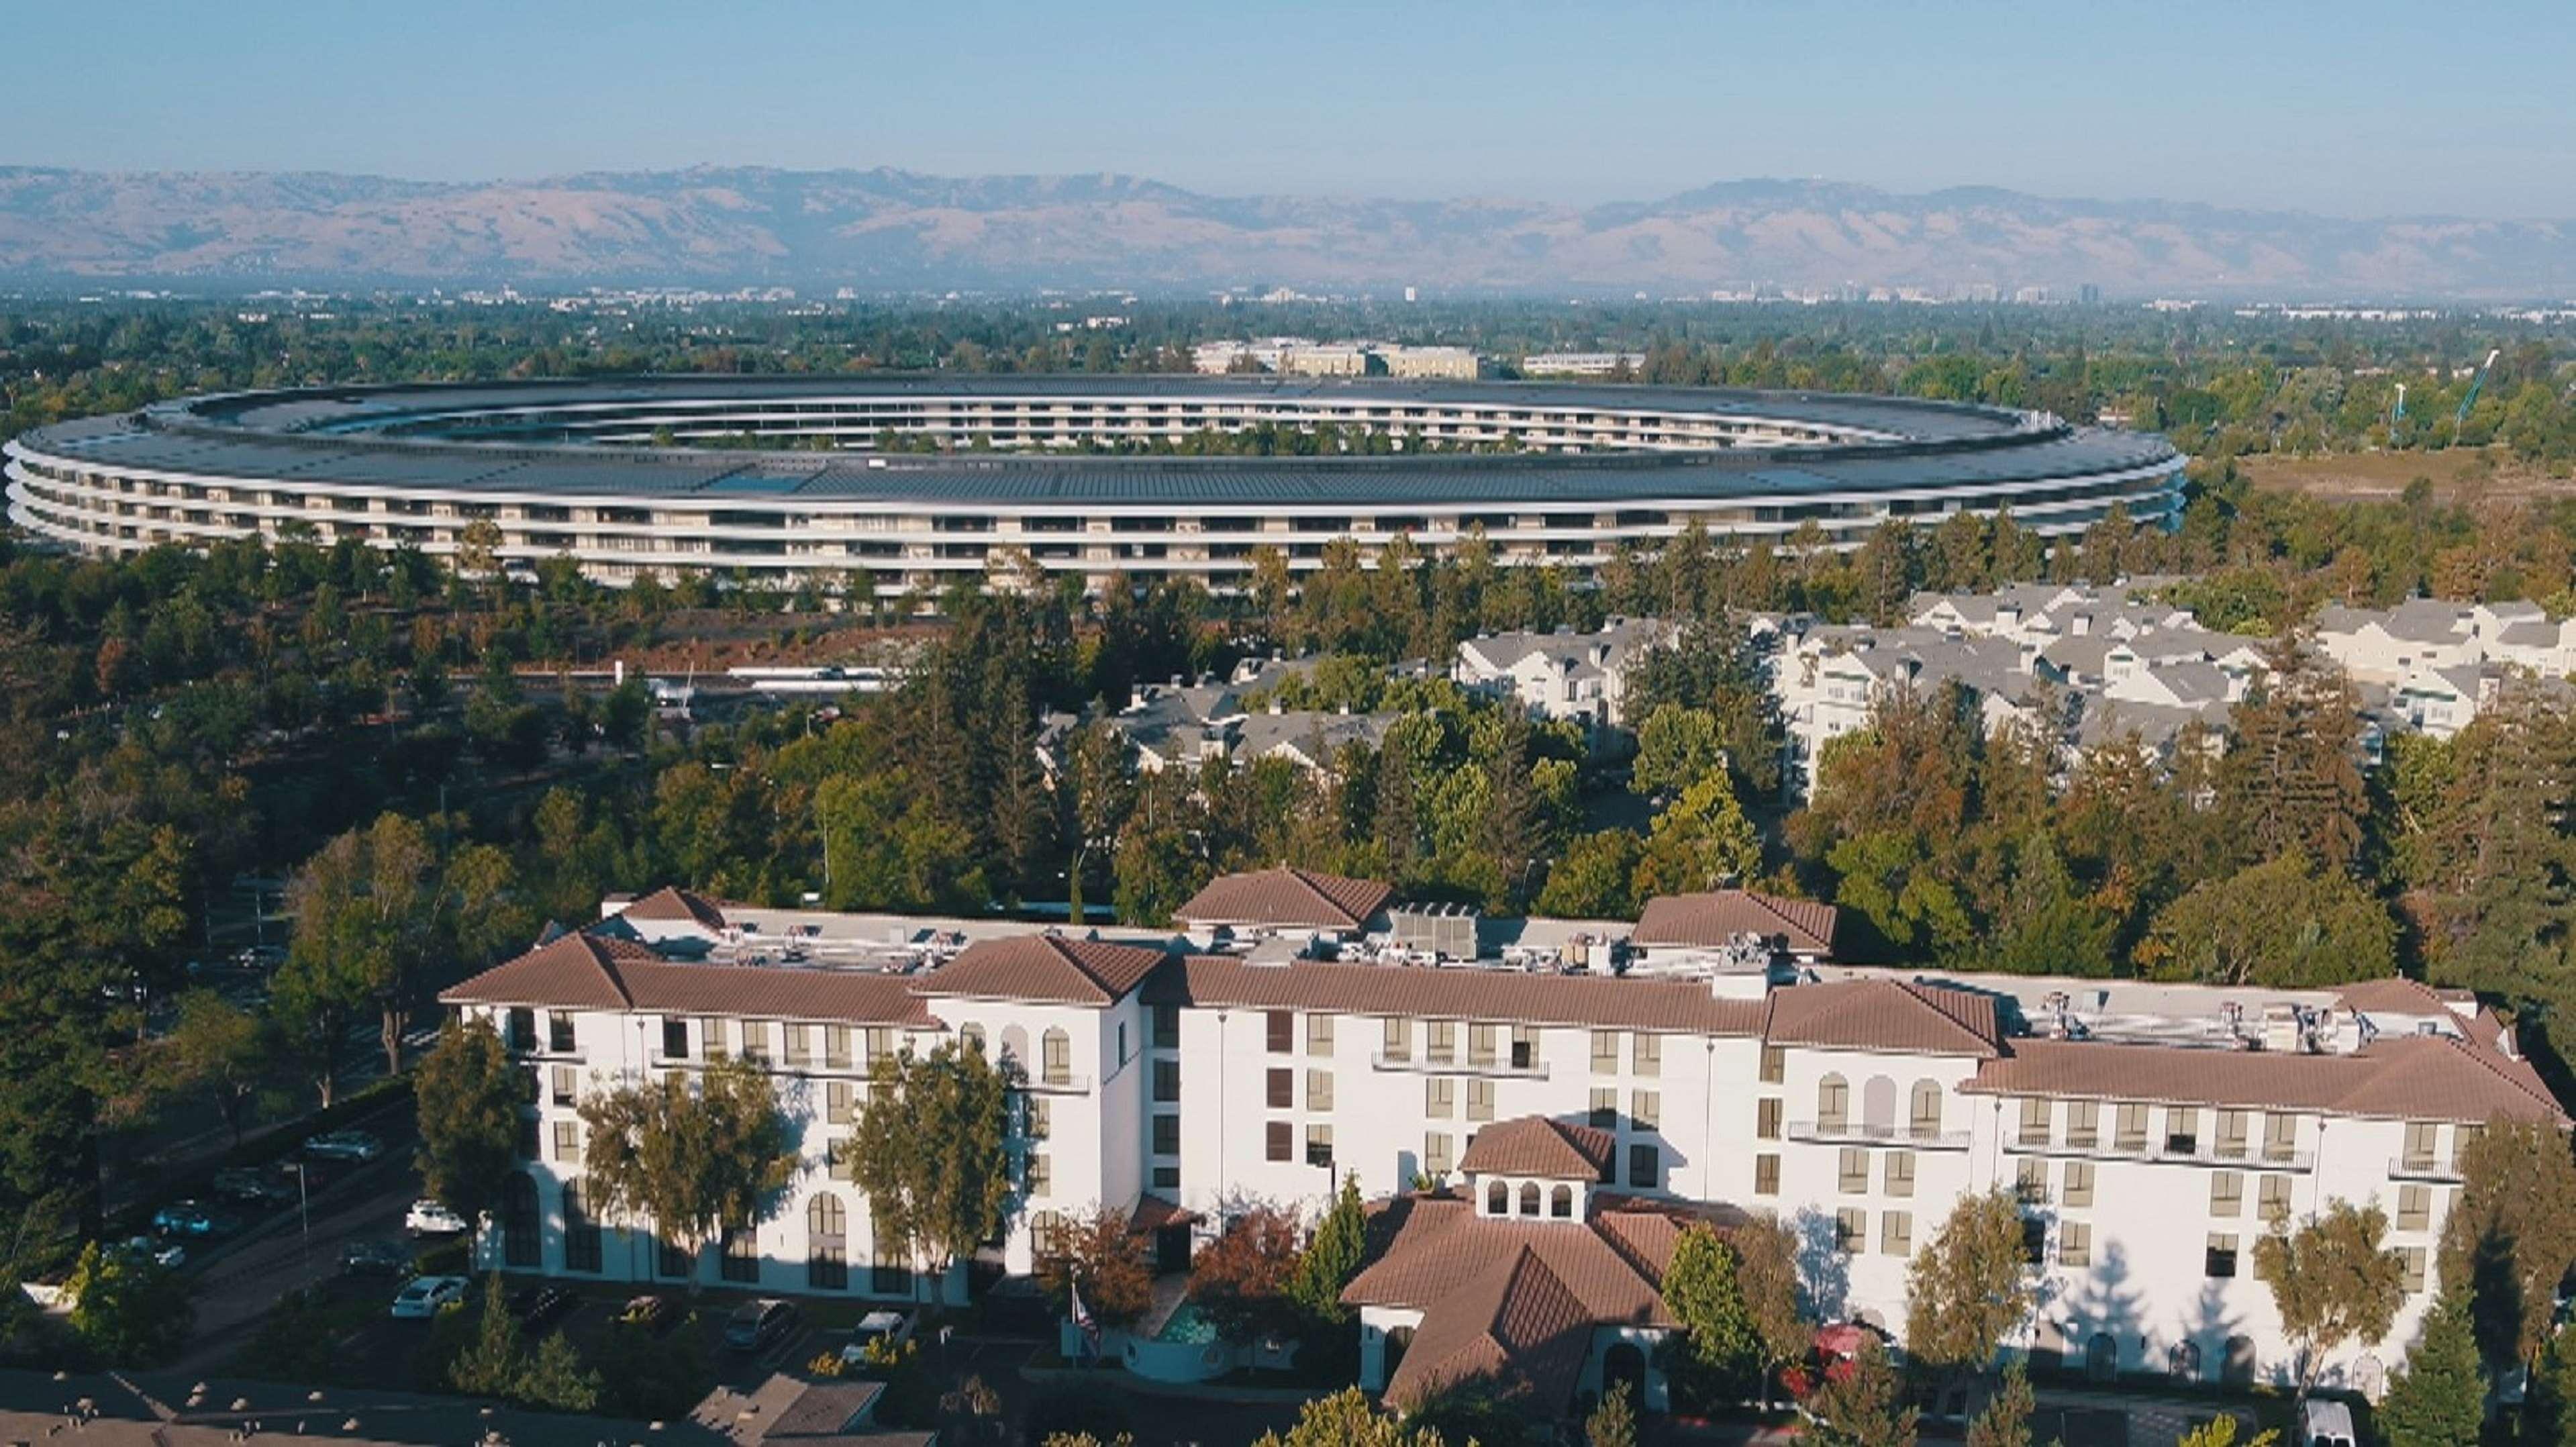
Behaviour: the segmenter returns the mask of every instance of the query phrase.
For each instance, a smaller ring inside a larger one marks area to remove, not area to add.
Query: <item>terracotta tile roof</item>
[[[2567,1118],[2529,1066],[2459,1040],[2435,1035],[2382,1038],[2350,1054],[2307,1054],[2076,1041],[2015,1040],[2011,1056],[1986,1062],[1962,1088],[1966,1093],[2051,1096],[2255,1108],[2274,1107],[2375,1118],[2481,1123],[2494,1116],[2565,1123]]]
[[[562,1007],[686,1015],[699,1014],[937,1029],[940,1023],[927,1012],[908,977],[872,972],[670,962],[632,940],[577,932],[567,934],[446,990],[441,1003]]]
[[[1840,916],[1835,906],[1741,889],[1726,889],[1709,892],[1655,897],[1647,902],[1631,939],[1641,946],[1722,946],[1742,935],[1786,936],[1792,952],[1832,955]]]
[[[1226,874],[1215,879],[1173,913],[1176,921],[1193,926],[1308,927],[1337,930],[1358,930],[1385,907],[1394,890],[1383,882],[1347,878],[1285,866],[1267,870]]]
[[[1385,1399],[1407,1411],[1461,1382],[1483,1378],[1545,1417],[1564,1411],[1589,1351],[1593,1323],[1581,1300],[1527,1245],[1478,1271],[1427,1311],[1410,1347],[1386,1384]]]
[[[1548,1179],[1598,1181],[1612,1159],[1614,1142],[1610,1132],[1595,1127],[1531,1115],[1488,1125],[1475,1132],[1457,1166],[1462,1173],[1541,1177]]]
[[[2456,1016],[2451,1003],[2445,996],[2422,982],[2400,976],[2391,976],[2343,986],[2338,991],[2338,1000],[2345,1008],[2370,1013],[2404,1014],[2439,1018]]]
[[[726,923],[723,913],[705,898],[688,891],[667,885],[630,902],[621,913],[638,919],[691,921],[711,931],[721,931]]]
[[[1763,1002],[1715,998],[1705,983],[1526,973],[1468,967],[1446,968],[1298,961],[1284,965],[1255,965],[1235,956],[1192,956],[1148,987],[1148,998],[1161,1003],[1249,1008],[1326,1010],[1349,1014],[1564,1025],[1750,1037],[1761,1032]]]
[[[1160,949],[1049,934],[980,940],[914,984],[919,993],[1092,1006],[1111,1004],[1129,994],[1170,957]]]
[[[1907,981],[1857,979],[1785,987],[1769,992],[1763,1038],[1771,1043],[1912,1053],[1969,1054],[1990,1058],[1998,1054],[2001,1035],[1994,998],[1979,993]]]

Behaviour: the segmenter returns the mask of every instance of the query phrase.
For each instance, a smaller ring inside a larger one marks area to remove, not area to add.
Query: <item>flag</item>
[[[1081,1336],[1081,1355],[1086,1359],[1097,1355],[1100,1347],[1100,1330],[1098,1322],[1081,1300],[1077,1278],[1068,1283],[1070,1320]]]

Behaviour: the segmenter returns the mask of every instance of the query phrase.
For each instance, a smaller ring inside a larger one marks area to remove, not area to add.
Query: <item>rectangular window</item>
[[[811,1063],[811,1026],[801,1023],[790,1022],[784,1025],[783,1064],[792,1069],[807,1068]]]
[[[852,1142],[846,1139],[828,1139],[825,1143],[827,1177],[835,1180],[846,1181],[855,1180],[855,1150]]]
[[[747,1061],[766,1066],[770,1059],[770,1023],[765,1021],[746,1020],[741,1022],[741,1053]]]
[[[1426,1115],[1435,1118],[1450,1118],[1454,1115],[1456,1082],[1452,1077],[1435,1077],[1426,1078]]]
[[[1779,1084],[1785,1080],[1785,1047],[1765,1044],[1760,1050],[1759,1078],[1762,1083]]]
[[[1052,1134],[1052,1103],[1048,1098],[1037,1096],[1025,1096],[1023,1100],[1024,1112],[1024,1136],[1028,1141],[1037,1142],[1050,1139]]]
[[[695,1262],[691,1253],[667,1240],[656,1239],[656,1274],[666,1278],[687,1278],[693,1275]]]
[[[2429,1229],[2431,1202],[2431,1188],[2420,1185],[2407,1185],[2400,1188],[2396,1227],[2400,1231],[2421,1232]]]
[[[1652,1130],[1660,1128],[1660,1093],[1656,1091],[1638,1090],[1631,1092],[1631,1117],[1637,1127]]]
[[[1305,1161],[1309,1166],[1329,1168],[1333,1165],[1333,1127],[1326,1123],[1311,1123],[1305,1129]]]
[[[1870,1171],[1869,1152],[1863,1148],[1844,1147],[1839,1154],[1838,1189],[1845,1194],[1865,1194],[1869,1187]]]
[[[1942,1134],[1943,1096],[1938,1086],[1928,1082],[1920,1083],[1912,1096],[1910,1112],[1910,1126],[1913,1137],[1920,1140],[1934,1139]]]
[[[2021,1203],[2034,1205],[2048,1202],[2049,1195],[2047,1162],[2039,1159],[2022,1159],[2016,1162],[2016,1191]]]
[[[2200,1141],[2200,1112],[2196,1107],[2168,1107],[2165,1114],[2166,1129],[2165,1152],[2172,1155],[2187,1156],[2197,1155]]]
[[[2227,1159],[2243,1159],[2247,1154],[2250,1135],[2248,1113],[2242,1110],[2220,1109],[2217,1113],[2217,1132],[2215,1152],[2219,1157]]]
[[[1498,1056],[1499,1028],[1494,1024],[1474,1023],[1469,1025],[1468,1060],[1471,1066],[1490,1067],[1496,1063]]]
[[[569,1011],[548,1011],[549,1051],[556,1053],[572,1053],[577,1049],[573,1016]]]
[[[506,1013],[503,1033],[506,1048],[513,1052],[523,1052],[535,1049],[535,1011],[528,1007],[510,1007]]]
[[[551,1069],[551,1092],[553,1104],[560,1106],[575,1104],[578,1088],[578,1071],[576,1067],[558,1064]]]
[[[2230,1279],[2237,1275],[2237,1237],[2231,1233],[2210,1233],[2205,1248],[2204,1275],[2213,1279]]]
[[[565,1264],[568,1271],[596,1273],[602,1270],[602,1228],[584,1209],[578,1182],[567,1183],[563,1198],[565,1226]]]
[[[1270,1053],[1288,1053],[1294,1050],[1295,1036],[1295,1019],[1292,1011],[1272,1010],[1265,1013],[1266,1047]]]
[[[2069,1102],[2069,1116],[2066,1140],[2069,1147],[2080,1149],[2092,1149],[2099,1144],[2099,1103],[2087,1100]]]
[[[1172,1060],[1157,1060],[1153,1067],[1153,1099],[1159,1103],[1177,1103],[1180,1099],[1180,1062]]]
[[[1456,1055],[1456,1021],[1431,1021],[1426,1023],[1426,1060],[1432,1063],[1447,1064],[1454,1062]]]
[[[690,1057],[686,1019],[665,1016],[662,1021],[662,1040],[661,1055],[666,1060],[684,1060]]]
[[[2022,1218],[2022,1258],[2025,1266],[2038,1267],[2045,1263],[2048,1232],[2048,1222],[2044,1217],[2031,1216]]]
[[[1619,1066],[1619,1037],[1617,1031],[1596,1029],[1590,1032],[1590,1067],[1593,1074],[1617,1074]]]
[[[1328,1112],[1334,1108],[1334,1082],[1332,1073],[1328,1070],[1310,1069],[1306,1072],[1306,1107],[1309,1111]]]
[[[1535,1070],[1539,1063],[1539,1034],[1533,1026],[1514,1025],[1511,1032],[1510,1063],[1514,1070]]]
[[[518,1154],[523,1160],[535,1161],[541,1158],[540,1130],[539,1121],[533,1116],[523,1116],[518,1123]]]
[[[576,1121],[558,1121],[553,1124],[553,1160],[559,1163],[573,1164],[581,1161],[580,1124]]]
[[[825,1081],[826,1121],[831,1124],[848,1124],[855,1118],[854,1104],[857,1090],[852,1082],[840,1080]]]
[[[1156,1049],[1177,1049],[1180,1044],[1180,1011],[1178,1005],[1163,1003],[1152,1006],[1152,1042]]]
[[[1292,1123],[1284,1121],[1271,1121],[1266,1124],[1266,1159],[1272,1162],[1285,1162],[1293,1159],[1294,1147],[1294,1132]]]
[[[2050,1144],[2053,1125],[2053,1102],[2044,1098],[2026,1098],[2021,1102],[2019,1119],[2018,1144],[2027,1147],[2044,1147]]]
[[[2115,1147],[2124,1152],[2143,1152],[2146,1146],[2148,1127],[2148,1107],[2141,1103],[2123,1103],[2118,1107],[2115,1125]]]
[[[2407,1296],[2422,1294],[2426,1285],[2428,1254],[2427,1249],[2422,1247],[2400,1248],[2399,1253],[2403,1262],[2402,1289]]]
[[[2476,1125],[2459,1125],[2453,1129],[2453,1147],[2450,1159],[2452,1169],[2455,1173],[2463,1170],[2466,1155],[2483,1136],[2483,1127]]]
[[[1885,1194],[1896,1197],[1910,1197],[1914,1194],[1916,1157],[1911,1151],[1893,1151],[1886,1155],[1883,1176]]]
[[[1836,1251],[1846,1255],[1856,1254],[1863,1250],[1867,1239],[1866,1212],[1860,1208],[1847,1208],[1837,1210],[1835,1241]]]
[[[1159,1114],[1153,1117],[1152,1134],[1152,1152],[1161,1156],[1177,1156],[1180,1152],[1180,1117],[1172,1114]]]
[[[1632,1073],[1642,1077],[1659,1077],[1662,1052],[1661,1035],[1638,1031],[1632,1038]]]
[[[2091,1263],[2090,1228],[2088,1222],[2064,1221],[2059,1224],[2058,1262],[2062,1266],[2080,1268],[2089,1267]]]
[[[1782,1130],[1783,1102],[1777,1098],[1762,1098],[1757,1101],[1757,1118],[1756,1133],[1758,1139],[1774,1141],[1781,1139]]]
[[[2402,1163],[2404,1169],[2417,1172],[2430,1171],[2436,1159],[2439,1125],[2429,1122],[2411,1122],[2406,1125]]]
[[[1266,1105],[1272,1109],[1292,1109],[1294,1105],[1294,1072],[1287,1068],[1271,1068],[1266,1073]]]
[[[1330,1057],[1335,1051],[1335,1016],[1328,1014],[1311,1014],[1306,1017],[1306,1051],[1311,1056]]]
[[[1887,1211],[1878,1217],[1878,1254],[1885,1256],[1910,1256],[1914,1254],[1914,1213],[1910,1211]]]
[[[1436,1177],[1444,1175],[1453,1169],[1452,1138],[1447,1132],[1427,1132],[1425,1138],[1424,1173]]]
[[[1632,1188],[1648,1190],[1661,1189],[1660,1150],[1653,1144],[1636,1143],[1629,1147],[1629,1184]]]
[[[1757,1195],[1769,1196],[1778,1195],[1781,1164],[1781,1157],[1773,1152],[1756,1155],[1754,1189]]]
[[[2210,1212],[2213,1217],[2236,1218],[2242,1214],[2243,1173],[2223,1170],[2211,1173]]]
[[[1041,1072],[1044,1083],[1059,1086],[1071,1084],[1071,1053],[1069,1036],[1061,1030],[1049,1029],[1041,1039]],[[876,1032],[870,1031],[869,1047],[872,1061],[877,1057]]]
[[[2290,1162],[2294,1157],[2297,1135],[2297,1116],[2281,1112],[2272,1112],[2266,1114],[2264,1152],[2266,1161],[2276,1163]]]
[[[824,1030],[824,1064],[827,1069],[848,1070],[852,1064],[851,1047],[852,1030],[847,1025],[825,1025]]]
[[[1027,1158],[1025,1178],[1025,1194],[1031,1198],[1048,1196],[1051,1192],[1052,1176],[1050,1158],[1044,1154],[1032,1154]]]
[[[1382,1054],[1387,1060],[1397,1062],[1409,1061],[1411,1050],[1411,1021],[1398,1017],[1389,1017],[1383,1021]]]
[[[759,1278],[759,1261],[755,1231],[747,1226],[726,1228],[723,1238],[720,1273],[723,1280],[740,1283],[756,1282]]]
[[[2095,1167],[2091,1162],[2071,1161],[2064,1165],[2061,1204],[2068,1209],[2090,1209],[2094,1200]]]
[[[1617,1124],[1617,1091],[1615,1087],[1594,1087],[1590,1092],[1589,1124],[1598,1129],[1614,1129]]]
[[[2291,1211],[2291,1178],[2285,1175],[2267,1175],[2259,1179],[2258,1206],[2259,1217],[2268,1224],[2286,1221]]]
[[[725,1058],[729,1055],[727,1021],[716,1017],[702,1017],[699,1023],[699,1033],[703,1058],[711,1063]]]
[[[1486,1079],[1469,1079],[1467,1083],[1467,1118],[1472,1121],[1484,1122],[1493,1120],[1495,1116],[1494,1082]]]

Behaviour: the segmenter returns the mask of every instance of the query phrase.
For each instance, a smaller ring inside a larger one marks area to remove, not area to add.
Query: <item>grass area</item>
[[[2485,498],[2521,498],[2576,494],[2576,479],[2516,459],[2496,449],[2458,449],[2441,451],[2369,452],[2305,456],[2254,454],[2237,459],[2237,467],[2256,487],[2303,492],[2333,500],[2388,500],[2397,498],[2415,478],[2430,481],[2436,502],[2451,503]]]

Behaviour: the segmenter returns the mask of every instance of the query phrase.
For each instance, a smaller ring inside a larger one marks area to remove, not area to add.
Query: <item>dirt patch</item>
[[[2451,503],[2478,499],[2576,495],[2576,479],[2515,459],[2503,451],[2462,449],[2433,452],[2371,452],[2306,456],[2259,454],[2238,458],[2239,469],[2256,487],[2296,491],[2334,500],[2388,500],[2398,498],[2411,481],[2421,477],[2431,482],[2436,502]]]

